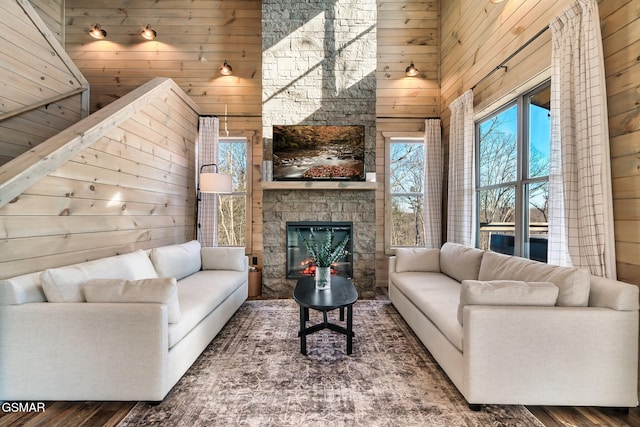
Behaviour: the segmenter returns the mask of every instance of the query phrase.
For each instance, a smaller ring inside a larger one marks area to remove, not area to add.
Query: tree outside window
[[[423,139],[416,140],[412,139],[391,139],[390,146],[390,168],[389,179],[390,197],[391,247],[424,246],[425,242],[424,237],[424,145]]]
[[[246,138],[220,138],[218,145],[218,165],[220,173],[232,175],[232,194],[219,194],[218,213],[218,246],[246,246],[247,228],[247,198],[248,176],[248,147]]]
[[[477,157],[478,246],[483,249],[526,257],[546,262],[548,219],[548,187],[550,132],[550,87],[549,82],[520,97],[497,112],[477,123],[476,130],[478,144]]]

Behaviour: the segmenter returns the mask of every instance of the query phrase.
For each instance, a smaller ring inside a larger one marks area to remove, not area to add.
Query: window
[[[530,258],[545,262],[547,257],[548,201],[548,180],[550,152],[550,82],[546,83],[521,96],[490,116],[476,123],[477,159],[477,204],[478,248]]]
[[[424,137],[420,138],[391,138],[389,144],[388,171],[389,204],[387,210],[387,222],[391,231],[389,238],[392,247],[401,247],[424,246]]]
[[[218,164],[220,173],[232,175],[232,194],[219,194],[218,215],[218,246],[247,246],[247,191],[249,179],[248,174],[248,146],[246,138],[221,138],[218,144]]]

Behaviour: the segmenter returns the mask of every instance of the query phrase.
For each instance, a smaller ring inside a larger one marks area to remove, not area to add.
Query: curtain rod
[[[474,90],[477,86],[488,78],[497,71],[503,68],[507,71],[507,67],[505,64],[523,50],[527,47],[534,41],[549,29],[549,26],[546,26],[536,34],[523,45],[510,55],[497,66],[481,79],[473,86],[472,86],[471,90]]]

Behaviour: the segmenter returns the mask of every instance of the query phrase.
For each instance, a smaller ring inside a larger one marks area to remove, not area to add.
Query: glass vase
[[[315,274],[315,281],[316,289],[321,290],[325,290],[330,288],[331,278],[331,267],[316,267]]]

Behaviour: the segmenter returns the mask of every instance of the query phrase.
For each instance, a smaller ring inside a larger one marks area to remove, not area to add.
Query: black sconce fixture
[[[107,35],[107,32],[103,29],[101,27],[99,23],[96,23],[93,28],[89,31],[89,35],[96,39],[105,39]]]
[[[232,67],[228,64],[227,60],[225,58],[224,63],[220,69],[220,73],[223,75],[227,76],[232,75],[233,71]]]
[[[411,62],[410,66],[407,67],[405,71],[407,76],[412,77],[414,77],[418,75],[419,71],[415,66],[413,62]]]
[[[151,28],[149,24],[147,24],[145,28],[141,33],[141,35],[144,39],[149,40],[153,40],[157,37],[157,32]]]

